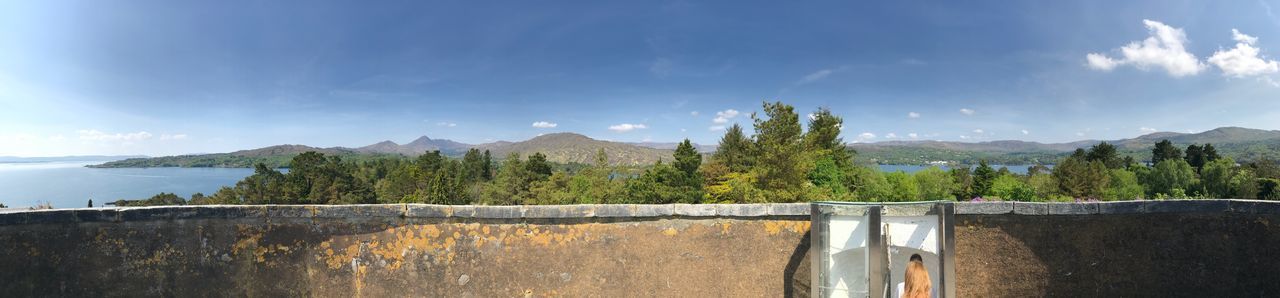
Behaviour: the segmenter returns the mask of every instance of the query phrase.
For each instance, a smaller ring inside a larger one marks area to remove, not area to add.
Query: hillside
[[[403,146],[389,140],[362,147],[352,149],[353,151],[363,153],[374,153],[397,154],[408,156],[415,156],[427,152],[439,150],[444,154],[452,156],[464,154],[472,145],[461,143],[446,139],[432,139],[426,136],[423,136]]]
[[[488,150],[497,158],[503,158],[511,153],[520,153],[523,157],[538,151],[547,156],[549,161],[564,163],[580,163],[589,164],[594,162],[596,152],[600,149],[604,149],[609,158],[610,163],[616,165],[640,165],[651,164],[659,160],[671,160],[672,150],[666,150],[644,147],[623,143],[596,140],[579,134],[569,133],[554,133],[540,136],[524,141],[512,143],[503,142],[478,145],[474,148],[481,150]]]
[[[937,141],[896,141],[850,144],[850,148],[857,150],[861,159],[882,164],[922,164],[934,161],[945,161],[972,164],[982,159],[1001,164],[1019,164],[1052,163],[1078,148],[1086,148],[1102,141],[1095,140],[1083,140],[1066,143],[1043,143],[1023,141],[957,142]],[[1280,158],[1280,131],[1263,130],[1234,127],[1224,127],[1198,133],[1157,132],[1127,139],[1107,140],[1111,144],[1116,145],[1121,154],[1131,156],[1139,160],[1150,159],[1150,150],[1156,142],[1167,139],[1180,148],[1192,144],[1212,143],[1222,155],[1245,161],[1266,157],[1273,159]]]

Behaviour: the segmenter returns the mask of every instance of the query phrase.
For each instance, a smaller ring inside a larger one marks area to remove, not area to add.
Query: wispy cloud
[[[965,115],[974,115],[976,111],[972,109],[966,108],[963,108],[959,109],[959,112]]]
[[[558,126],[558,125],[559,124],[545,121],[538,121],[532,123],[532,127],[537,128],[554,128]]]
[[[1155,128],[1147,127],[1140,127],[1139,130],[1140,132],[1145,133],[1153,133],[1159,131]]]
[[[81,130],[77,131],[80,140],[99,141],[138,141],[151,139],[153,136],[151,133],[144,131],[129,133],[107,133],[92,129],[87,130]]]
[[[609,126],[608,129],[613,131],[622,133],[640,129],[645,129],[648,127],[644,124],[634,124],[625,123]]]
[[[722,125],[714,125],[709,127],[709,131],[721,131],[726,129],[726,126]]]
[[[913,119],[922,117],[920,116],[922,115],[916,112],[908,112],[907,115],[908,118],[912,118]]]
[[[456,123],[448,122],[439,122],[435,125],[442,127],[456,127],[457,125]]]
[[[820,81],[836,73],[842,72],[848,69],[848,66],[843,66],[836,68],[824,69],[818,70],[814,72],[804,76],[792,85],[797,86],[811,83],[815,82]]]

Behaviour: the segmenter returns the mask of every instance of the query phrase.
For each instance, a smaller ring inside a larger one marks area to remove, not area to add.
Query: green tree
[[[532,180],[546,180],[552,173],[552,169],[544,154],[539,152],[530,155],[524,165],[529,173],[533,175]]]
[[[938,167],[934,166],[917,172],[913,175],[919,188],[920,198],[924,200],[949,200],[954,199],[953,192],[955,188],[955,183],[951,175]]]
[[[486,167],[482,155],[478,149],[472,148],[467,151],[462,160],[464,175],[463,173],[464,181],[470,183],[484,180],[484,168]]]
[[[1109,169],[1116,169],[1124,167],[1124,161],[1119,156],[1115,147],[1112,145],[1104,141],[1091,147],[1086,154],[1086,161],[1097,161],[1101,162]]]
[[[816,154],[829,156],[839,166],[844,167],[852,164],[852,155],[849,149],[845,146],[843,141],[839,136],[843,123],[842,118],[832,114],[828,108],[824,107],[810,115],[810,120],[808,124],[808,132],[804,134],[803,139],[805,149]]]
[[[1190,144],[1186,149],[1184,158],[1190,166],[1198,172],[1202,169],[1206,162],[1206,157],[1202,147],[1195,144]]]
[[[890,189],[888,200],[899,202],[914,201],[918,199],[919,195],[919,189],[918,185],[911,175],[901,171],[896,171],[884,175],[886,181],[888,182]]]
[[[1062,194],[1076,198],[1101,198],[1110,181],[1110,177],[1104,164],[1099,161],[1089,161],[1078,156],[1072,156],[1066,158],[1054,167],[1052,174],[1057,183]]]
[[[974,178],[968,167],[960,167],[949,170],[955,184],[953,191],[954,196],[958,200],[968,200],[982,195],[975,190],[974,183]]]
[[[1161,140],[1159,143],[1158,141],[1153,149],[1151,164],[1155,165],[1165,160],[1174,159],[1183,159],[1182,153],[1178,148],[1174,147],[1170,141],[1166,140]]]
[[[678,145],[673,155],[674,159],[673,165],[679,170],[685,173],[689,177],[694,177],[698,174],[697,170],[701,166],[702,160],[702,156],[696,150],[688,139],[686,139]]]
[[[759,118],[753,112],[752,117],[756,131],[755,142],[756,156],[754,170],[758,173],[758,178],[762,188],[768,190],[780,190],[794,193],[802,186],[807,175],[809,163],[804,162],[801,126],[792,106],[780,102],[772,103],[764,102],[763,110],[767,118]]]
[[[1215,147],[1212,146],[1212,144],[1206,143],[1203,148],[1203,154],[1206,162],[1210,162],[1215,161],[1221,158]]]
[[[493,163],[490,151],[486,149],[483,154],[483,162],[482,175],[485,181],[493,180],[493,175],[492,171]]]
[[[1196,174],[1193,168],[1183,159],[1167,159],[1157,164],[1148,177],[1147,185],[1152,195],[1171,195],[1177,197],[1176,194],[1184,194],[1196,184]]]
[[[1230,182],[1231,198],[1244,199],[1256,199],[1260,189],[1259,189],[1257,176],[1248,168],[1241,168],[1233,175]]]
[[[1035,190],[1031,187],[1013,175],[1001,175],[992,180],[990,195],[1008,200],[1019,201],[1031,201],[1035,200]]]
[[[733,124],[726,131],[725,135],[721,138],[718,148],[712,155],[711,159],[716,162],[727,167],[732,172],[745,172],[752,166],[751,149],[753,145],[752,141],[745,136],[741,127],[737,124]]]
[[[1235,164],[1234,160],[1228,158],[1211,161],[1204,165],[1200,172],[1202,190],[1204,195],[1214,198],[1228,198],[1232,195],[1231,188],[1231,182]]]
[[[986,160],[980,160],[978,167],[975,168],[973,172],[973,190],[977,195],[982,196],[990,195],[991,186],[993,182],[999,175],[993,168],[989,166]]]
[[[1144,190],[1138,179],[1136,174],[1125,169],[1109,169],[1110,182],[1103,196],[1107,200],[1131,200],[1143,198]]]

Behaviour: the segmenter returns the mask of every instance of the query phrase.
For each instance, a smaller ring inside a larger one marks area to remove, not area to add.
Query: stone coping
[[[329,205],[218,205],[139,207],[79,208],[8,212],[0,212],[0,225],[91,222],[118,222],[179,219],[294,218],[346,219],[353,218],[444,218],[489,219],[638,218],[685,217],[789,217],[810,216],[811,203],[775,203],[771,204],[668,204],[662,205],[628,204],[518,206],[435,205],[425,204]],[[1280,214],[1280,201],[1234,200],[1146,200],[1136,201],[1069,203],[997,202],[954,202],[956,215],[1074,215],[1109,214],[1207,213]]]

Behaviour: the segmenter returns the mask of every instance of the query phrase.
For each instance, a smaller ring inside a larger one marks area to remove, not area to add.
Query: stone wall
[[[443,296],[447,297],[640,296],[714,297],[719,296],[807,296],[809,287],[808,204],[724,205],[451,206],[409,205],[333,206],[218,206],[78,209],[0,213],[0,296]],[[1068,204],[1003,203],[956,203],[956,292],[962,297],[1093,296],[1274,296],[1280,293],[1280,237],[1280,204],[1268,202],[1212,200]]]

